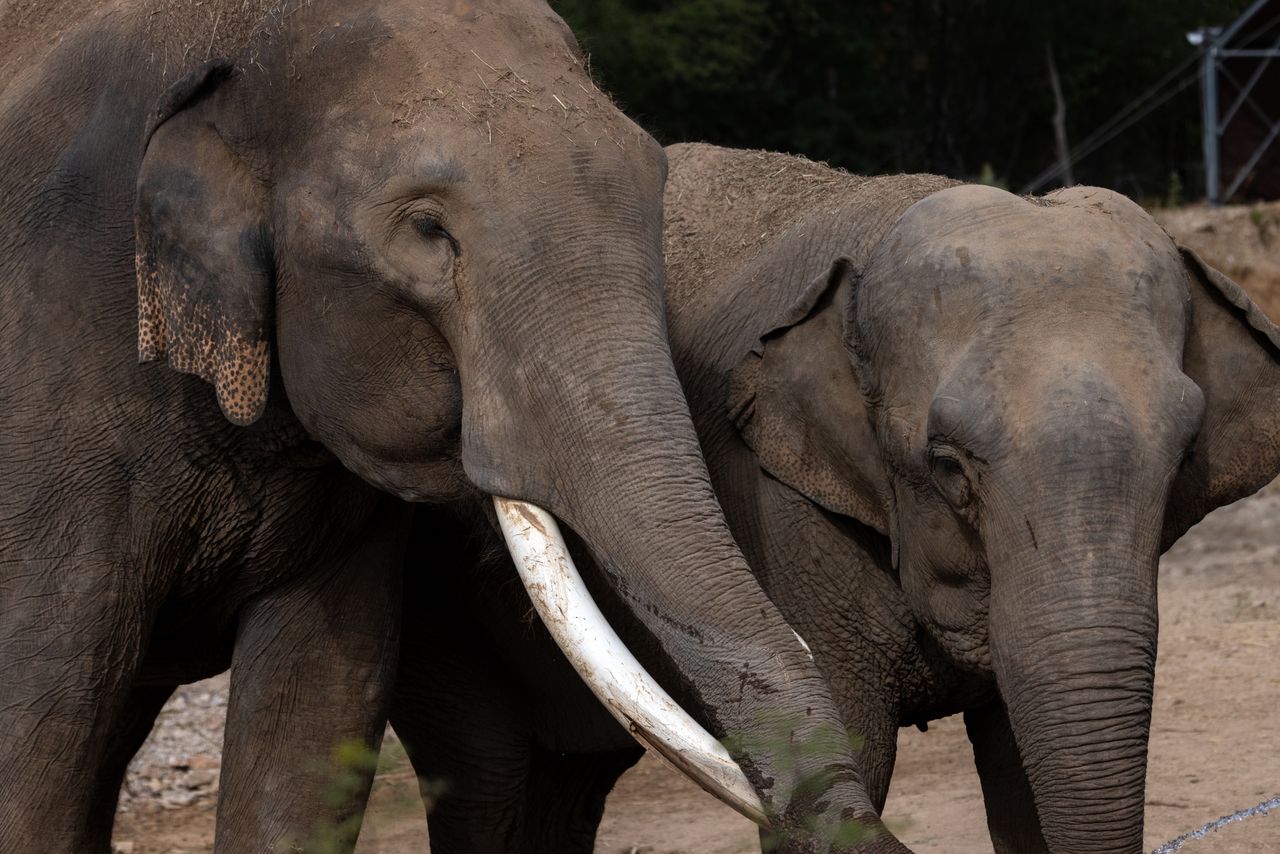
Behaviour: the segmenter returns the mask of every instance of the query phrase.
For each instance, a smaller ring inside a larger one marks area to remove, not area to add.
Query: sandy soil
[[[1263,204],[1227,206],[1213,210],[1201,205],[1155,211],[1154,216],[1169,232],[1247,290],[1255,301],[1274,319],[1280,319],[1280,202]]]
[[[1259,495],[1218,511],[1190,532],[1161,562],[1161,631],[1147,792],[1146,845],[1148,850],[1218,817],[1280,795],[1280,579],[1280,484],[1278,480]],[[227,681],[222,677],[182,689],[166,709],[152,738],[134,762],[116,826],[116,850],[133,854],[211,852],[218,752]],[[950,719],[933,724],[927,734],[905,729],[885,819],[918,854],[975,854],[990,851],[979,787],[960,720]],[[610,801],[596,849],[604,854],[742,854],[759,851],[752,826],[649,757],[625,776]],[[1246,287],[1273,317],[1280,319],[1280,205],[1209,210],[1195,207],[1156,215],[1173,234]],[[358,854],[396,854],[426,851],[425,828],[412,774],[403,760],[392,761],[378,779]],[[1235,824],[1180,849],[1186,854],[1280,852],[1279,812]]]

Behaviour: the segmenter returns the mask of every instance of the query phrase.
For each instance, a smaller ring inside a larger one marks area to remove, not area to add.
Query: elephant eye
[[[1184,451],[1180,464],[1181,468],[1187,468],[1196,462],[1196,447],[1199,441],[1199,433],[1197,432],[1191,439]]]
[[[928,453],[932,478],[939,491],[952,507],[958,510],[968,506],[972,499],[972,491],[968,476],[963,464],[951,451],[932,447]]]
[[[947,478],[953,477],[964,476],[963,468],[958,461],[949,457],[935,457],[933,461],[933,465],[936,472]]]
[[[412,221],[415,229],[422,237],[429,239],[443,239],[447,241],[456,258],[461,255],[460,243],[449,233],[435,216],[426,213],[415,215]]]

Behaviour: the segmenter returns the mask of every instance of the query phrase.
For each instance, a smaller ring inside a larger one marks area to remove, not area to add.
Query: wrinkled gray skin
[[[0,851],[105,852],[123,769],[174,685],[233,668],[216,848],[240,853],[305,840],[319,824],[345,820],[362,799],[328,811],[333,745],[352,739],[378,744],[398,647],[400,577],[409,512],[392,494],[483,520],[484,493],[530,500],[549,509],[587,540],[693,709],[718,731],[752,731],[773,710],[797,715],[797,739],[840,721],[824,683],[746,569],[714,499],[665,340],[661,286],[662,151],[594,89],[566,26],[539,0],[431,3],[391,0],[90,2],[14,0],[0,14],[0,483]],[[778,824],[832,826],[872,811],[851,751],[827,751],[792,769],[764,746],[740,756]],[[824,772],[835,782],[823,793],[798,791],[795,780]]]
[[[766,590],[812,648],[851,730],[864,735],[869,790],[878,808],[888,793],[897,728],[963,711],[987,800],[990,831],[998,852],[1140,852],[1146,754],[1157,633],[1156,566],[1159,554],[1212,508],[1254,492],[1280,473],[1280,333],[1232,283],[1179,247],[1137,206],[1111,191],[1076,187],[1036,201],[923,175],[862,179],[792,158],[695,146],[668,148],[667,227],[669,319],[676,362],[729,524]],[[494,609],[521,613],[521,592],[503,577],[503,556],[479,542],[469,546],[489,567],[440,595],[410,588],[407,602],[455,602],[451,639],[483,636],[465,672],[427,663],[422,631],[408,632],[392,720],[415,752],[446,738],[454,751],[415,761],[421,772],[455,784],[429,817],[434,851],[498,851],[529,815],[536,830],[520,850],[587,852],[611,783],[637,755],[571,683],[565,667],[536,630],[496,636],[476,628]],[[410,554],[440,542],[419,528]]]

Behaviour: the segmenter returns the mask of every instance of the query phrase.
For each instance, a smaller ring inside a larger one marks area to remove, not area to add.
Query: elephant
[[[984,794],[993,844],[998,852],[1140,852],[1157,627],[1157,557],[1211,509],[1253,493],[1280,474],[1280,332],[1234,283],[1173,241],[1138,205],[1109,190],[1077,186],[1034,199],[925,174],[863,178],[790,156],[693,144],[670,146],[666,199],[667,311],[673,353],[715,488],[730,527],[764,589],[811,648],[851,732],[861,735],[866,786],[878,811],[888,795],[899,728],[963,712]],[[608,791],[640,753],[592,700],[537,624],[512,628],[529,607],[504,555],[475,531],[446,546],[480,569],[467,575],[415,578],[406,586],[406,613],[434,616],[408,619],[391,719],[420,776],[449,786],[428,815],[432,850],[448,854],[502,851],[590,852]],[[444,531],[419,519],[408,551],[410,563],[443,549]]]
[[[752,576],[716,502],[669,352],[661,303],[663,150],[594,87],[572,33],[542,0],[206,0],[202,3],[110,0],[16,0],[0,7],[0,324],[0,474],[0,850],[106,853],[123,770],[175,685],[232,670],[215,843],[217,851],[284,850],[329,827],[341,848],[353,845],[369,774],[340,805],[330,804],[332,751],[352,741],[377,746],[385,727],[399,646],[404,549],[413,515],[465,511],[496,525],[490,496],[553,515],[590,545],[691,703],[719,729],[752,731],[767,712],[804,712],[797,739],[842,724],[825,682]],[[785,766],[763,745],[736,753],[770,823],[820,836],[853,816],[876,822],[853,750],[832,747]],[[903,850],[885,833],[876,848]]]

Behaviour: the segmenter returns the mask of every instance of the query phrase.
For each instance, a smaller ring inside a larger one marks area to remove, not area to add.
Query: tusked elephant
[[[710,726],[751,732],[770,709],[804,713],[797,738],[841,723],[825,683],[749,572],[717,506],[670,356],[661,304],[663,151],[593,86],[571,33],[542,0],[213,0],[209,2],[18,0],[0,8],[0,483],[0,850],[106,853],[123,770],[174,685],[232,668],[215,847],[236,852],[304,845],[318,824],[335,824],[349,846],[364,790],[339,807],[326,806],[331,750],[350,739],[378,744],[397,657],[403,551],[413,502],[492,515],[483,495],[528,502],[550,511],[590,544]],[[822,832],[855,816],[876,823],[852,750],[826,750],[784,767],[767,746],[737,752],[773,824]],[[797,785],[812,776],[831,781],[823,792]],[[887,834],[875,846],[902,850]]]
[[[1141,852],[1145,770],[1157,633],[1157,557],[1211,509],[1256,491],[1280,473],[1280,332],[1233,283],[1173,242],[1136,204],[1107,190],[1080,187],[1033,199],[931,176],[858,177],[788,156],[680,144],[667,150],[666,231],[668,318],[675,361],[725,516],[761,584],[813,651],[852,733],[861,733],[868,788],[877,809],[888,794],[898,728],[963,711],[986,797],[991,835],[998,852]],[[483,568],[474,575],[416,579],[406,591],[409,614],[429,606],[450,613],[441,620],[409,619],[392,719],[421,775],[449,785],[429,816],[433,852],[589,851],[611,785],[639,754],[593,703],[537,627],[510,629],[528,605],[504,558],[479,535],[458,546]],[[441,532],[420,522],[409,554],[440,549]],[[429,655],[454,644],[466,648],[460,656]]]

